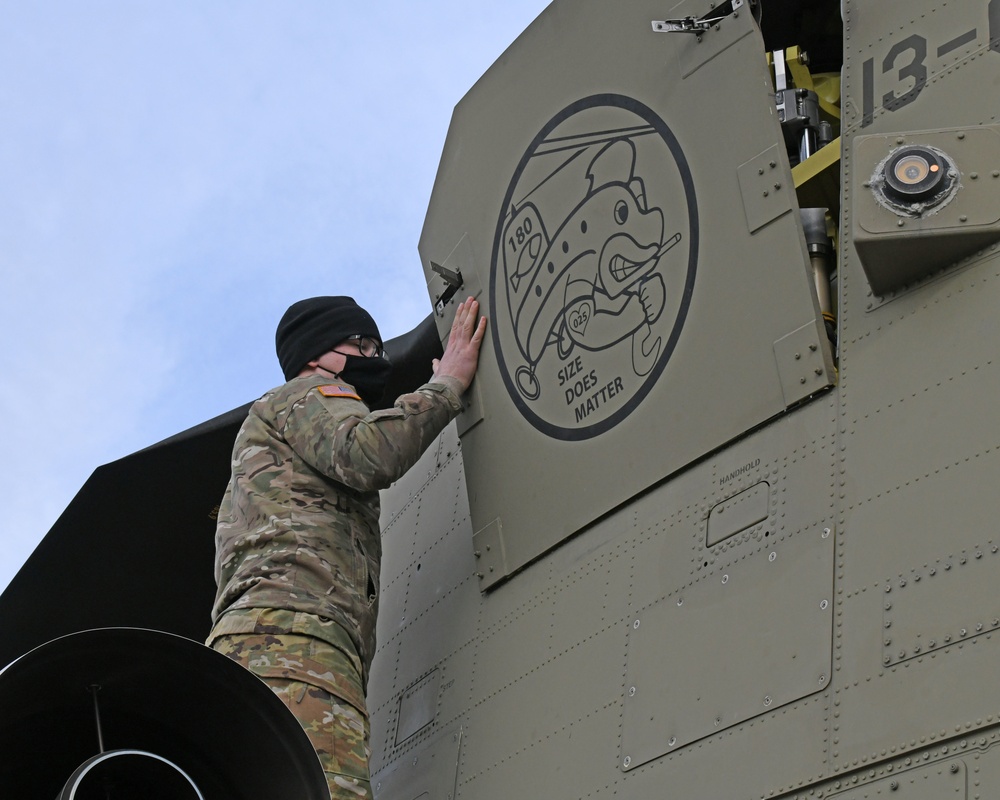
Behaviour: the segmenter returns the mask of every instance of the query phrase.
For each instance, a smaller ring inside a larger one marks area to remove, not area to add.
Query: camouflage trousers
[[[304,728],[322,764],[333,800],[367,800],[372,798],[368,765],[370,728],[366,713],[324,688],[323,676],[357,674],[348,658],[336,648],[314,637],[291,634],[236,634],[215,637],[211,644],[215,650],[240,663],[263,680],[286,705]]]

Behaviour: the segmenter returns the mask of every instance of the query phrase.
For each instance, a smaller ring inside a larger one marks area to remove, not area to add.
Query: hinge
[[[717,8],[713,8],[709,15],[701,18],[690,16],[681,19],[653,20],[651,24],[654,32],[673,33],[687,33],[700,35],[706,32],[732,14],[736,12],[746,4],[747,0],[728,0]],[[749,0],[752,7],[756,4],[756,0]]]

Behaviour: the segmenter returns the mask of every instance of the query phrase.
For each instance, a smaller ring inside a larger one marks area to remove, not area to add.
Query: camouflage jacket
[[[312,614],[340,625],[350,634],[367,674],[374,652],[381,549],[379,491],[403,475],[461,408],[458,382],[450,377],[426,384],[413,393],[400,396],[393,408],[370,413],[350,386],[317,374],[293,379],[255,401],[237,437],[232,456],[232,477],[221,505],[217,527],[215,574],[218,590],[212,617],[215,623],[228,611],[256,608],[284,609]]]

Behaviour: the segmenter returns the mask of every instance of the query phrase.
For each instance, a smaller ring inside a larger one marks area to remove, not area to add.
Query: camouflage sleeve
[[[313,386],[288,414],[283,432],[286,441],[305,462],[324,475],[358,491],[373,491],[388,487],[409,469],[443,429],[462,409],[459,393],[461,387],[453,378],[443,378],[424,385],[414,392],[400,396],[392,408],[370,413],[364,404],[348,397],[327,397]]]

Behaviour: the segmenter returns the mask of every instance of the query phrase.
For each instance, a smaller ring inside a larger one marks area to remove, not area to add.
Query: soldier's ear
[[[303,365],[297,374],[298,377],[308,374],[313,374],[316,370],[321,369],[318,358],[309,361]]]
[[[319,367],[321,359],[326,356],[330,352],[333,350],[328,350],[321,353],[311,360],[308,361],[303,368],[312,368],[314,369]]]

